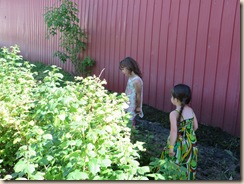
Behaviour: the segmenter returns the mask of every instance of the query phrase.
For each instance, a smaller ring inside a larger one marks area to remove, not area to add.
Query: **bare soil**
[[[223,180],[241,180],[240,171],[240,138],[231,135],[223,131],[219,128],[210,127],[199,124],[199,128],[196,132],[198,141],[198,146],[199,152],[198,159],[197,180],[210,180],[214,181]],[[146,152],[142,154],[140,161],[142,165],[149,165],[151,157],[155,157],[159,158],[164,147],[166,143],[166,140],[169,135],[169,113],[163,112],[148,105],[144,105],[143,108],[144,114],[144,118],[137,118],[136,131],[133,136],[134,141],[140,141],[145,142]]]

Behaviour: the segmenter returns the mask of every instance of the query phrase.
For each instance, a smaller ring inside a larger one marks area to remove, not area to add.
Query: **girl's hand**
[[[140,113],[141,112],[140,107],[136,107],[135,112],[136,113]]]
[[[169,156],[172,157],[176,154],[175,153],[174,151],[170,149],[169,152]]]

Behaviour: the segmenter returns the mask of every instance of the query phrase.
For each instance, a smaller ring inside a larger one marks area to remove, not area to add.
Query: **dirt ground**
[[[199,152],[198,159],[197,180],[210,180],[214,181],[221,180],[234,180],[236,181],[241,180],[240,169],[240,138],[231,135],[217,128],[206,126],[200,124],[199,128],[196,132],[198,141],[198,146]],[[137,118],[136,131],[135,136],[135,140],[145,142],[146,152],[142,155],[142,159],[141,164],[147,166],[150,161],[150,157],[160,157],[161,152],[166,143],[166,140],[169,134],[169,124],[168,113],[163,112],[149,106],[145,105],[143,107],[144,114],[145,114],[143,118]]]

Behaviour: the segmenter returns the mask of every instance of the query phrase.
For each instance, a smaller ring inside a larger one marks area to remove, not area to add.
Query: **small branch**
[[[100,77],[105,69],[104,67],[103,69],[100,73],[98,77],[100,78]]]

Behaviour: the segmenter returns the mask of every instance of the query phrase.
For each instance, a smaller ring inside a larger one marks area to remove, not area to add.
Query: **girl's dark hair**
[[[124,59],[120,61],[119,68],[121,71],[125,66],[131,73],[132,71],[136,74],[141,78],[142,78],[142,74],[139,67],[138,63],[132,58],[131,57],[128,57],[124,58]]]
[[[183,110],[185,105],[186,105],[187,103],[188,105],[191,100],[191,91],[190,87],[184,84],[177,84],[177,86],[176,84],[172,90],[171,89],[171,94],[173,97],[174,98],[178,99],[181,103],[181,107],[177,121],[180,122],[181,117],[182,113]]]

